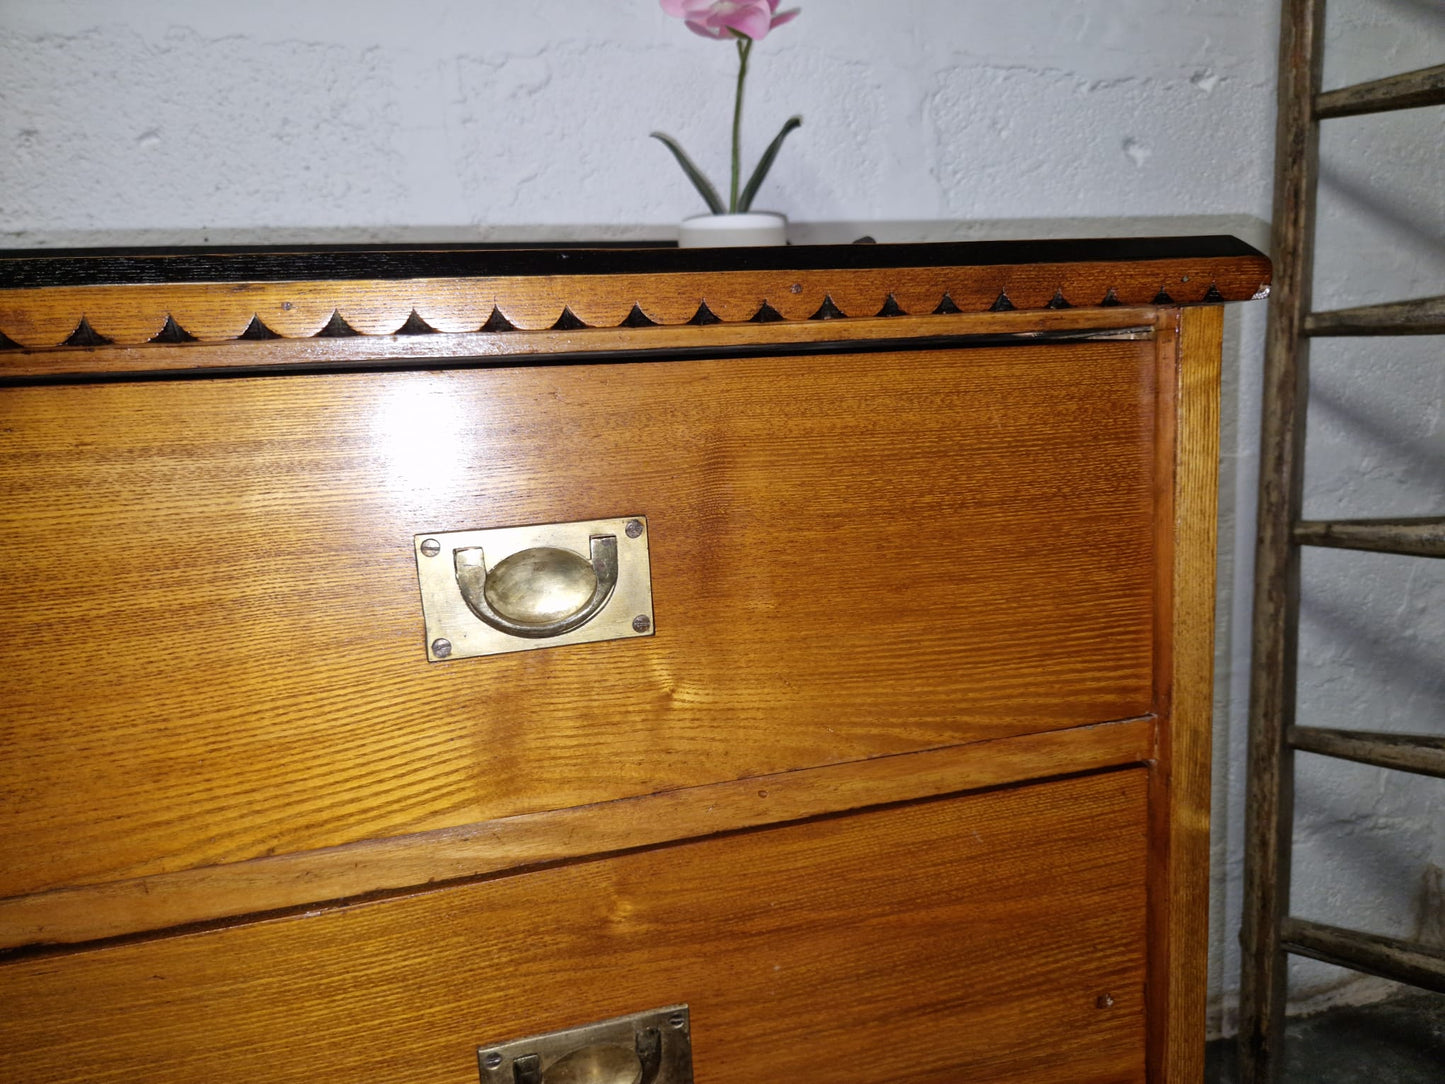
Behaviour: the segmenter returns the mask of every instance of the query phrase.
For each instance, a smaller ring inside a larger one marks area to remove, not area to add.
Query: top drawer
[[[192,867],[809,766],[1138,715],[1151,709],[1155,576],[1155,342],[1121,341],[894,353],[10,388],[0,392],[4,642],[0,652],[5,757],[0,764],[0,895]],[[639,514],[648,516],[656,636],[436,664],[426,661],[412,538],[418,533]]]

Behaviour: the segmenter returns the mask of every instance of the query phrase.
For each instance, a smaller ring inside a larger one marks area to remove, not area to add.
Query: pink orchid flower
[[[715,187],[673,138],[662,131],[650,133],[667,147],[714,214],[744,213],[750,210],[754,198],[787,136],[802,124],[801,116],[790,117],[765,150],[747,183],[740,188],[741,147],[740,134],[744,86],[752,47],[774,28],[790,21],[798,15],[799,9],[777,12],[780,0],[659,0],[665,14],[683,19],[687,27],[695,33],[713,40],[730,40],[735,43],[739,60],[732,126],[732,143],[729,199],[725,205]]]
[[[778,13],[779,0],[661,0],[661,8],[669,15],[684,19],[689,29],[702,36],[717,40],[726,40],[735,36],[742,36],[759,42],[773,29],[795,18],[799,12],[797,8]]]

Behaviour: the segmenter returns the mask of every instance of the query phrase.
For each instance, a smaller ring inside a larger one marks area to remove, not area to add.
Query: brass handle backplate
[[[414,538],[429,660],[440,661],[577,643],[650,635],[653,627],[647,521],[642,516],[615,519],[469,531],[421,533]]]

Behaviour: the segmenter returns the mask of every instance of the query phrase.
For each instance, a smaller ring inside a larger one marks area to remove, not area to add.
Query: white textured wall
[[[20,247],[161,242],[663,236],[699,202],[649,130],[672,131],[720,181],[725,162],[732,50],[689,35],[647,0],[535,0],[531,3],[355,0],[0,0],[0,245]],[[796,241],[1132,233],[1227,231],[1266,244],[1272,165],[1276,3],[1263,0],[804,0],[802,16],[756,48],[744,137],[752,157],[791,112],[805,115],[757,203],[791,216]],[[1312,554],[1306,574],[1302,721],[1437,731],[1445,728],[1445,590],[1438,568],[1379,556]],[[1440,932],[1440,868],[1445,865],[1440,789],[1418,780],[1302,758],[1296,894],[1300,913],[1388,933]],[[1316,348],[1309,514],[1409,514],[1445,507],[1438,344],[1383,342]],[[1327,132],[1325,205],[1320,300],[1339,305],[1442,292],[1439,109],[1365,128],[1350,120]],[[1232,307],[1226,334],[1212,988],[1216,1026],[1229,1027],[1236,973],[1248,641],[1262,305]],[[1445,25],[1439,0],[1335,0],[1329,86],[1440,61]],[[1376,985],[1304,963],[1295,970],[1298,1004],[1373,995]],[[1392,152],[1405,153],[1407,172],[1384,164]]]
[[[531,3],[357,0],[137,1],[2,0],[0,49],[7,153],[0,165],[0,227],[31,243],[117,230],[391,229],[652,225],[654,234],[702,206],[650,129],[673,132],[718,177],[724,170],[734,60],[732,47],[695,38],[648,0],[535,0]],[[1257,147],[1268,127],[1267,83],[1273,50],[1268,20],[1249,16],[1253,0],[1022,0],[819,0],[757,49],[746,117],[751,158],[791,112],[805,116],[758,203],[808,221],[1225,214],[1267,217],[1267,165],[1240,146]]]

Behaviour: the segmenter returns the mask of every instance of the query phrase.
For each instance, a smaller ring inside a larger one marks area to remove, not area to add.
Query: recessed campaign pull
[[[570,644],[649,636],[653,633],[649,532],[645,516],[631,516],[605,520],[417,534],[414,542],[429,660],[435,662]]]
[[[590,561],[573,551],[552,546],[533,547],[505,557],[488,573],[483,547],[469,547],[453,550],[456,576],[463,598],[474,614],[495,629],[518,637],[550,638],[582,626],[598,614],[609,601],[616,586],[618,570],[617,539],[613,535],[590,537]]]
[[[688,1006],[678,1005],[536,1036],[477,1048],[478,1063],[483,1084],[693,1084]]]

